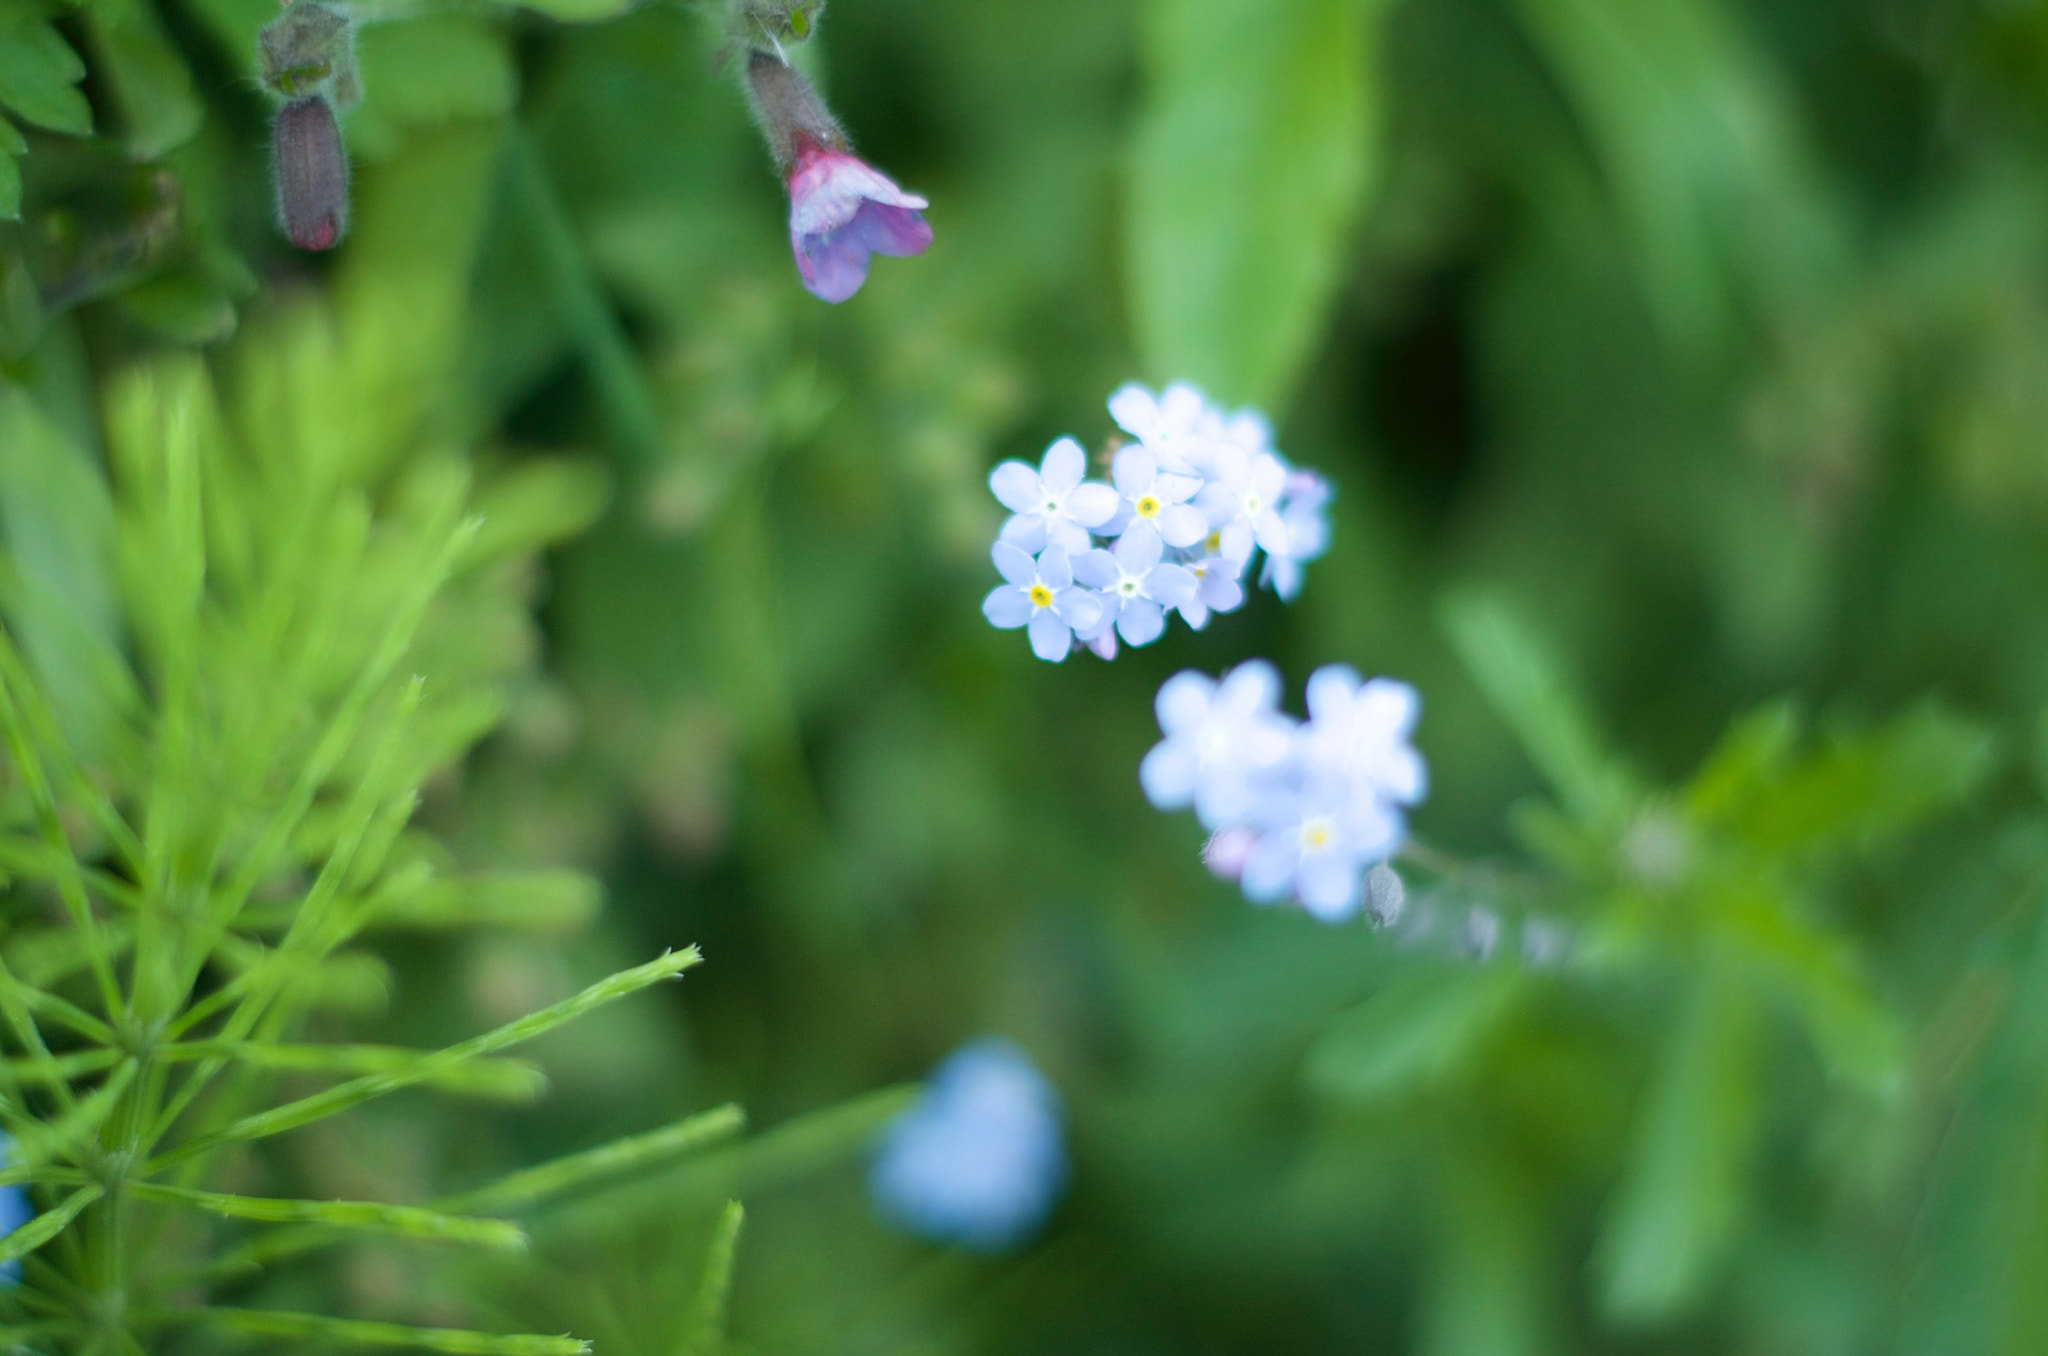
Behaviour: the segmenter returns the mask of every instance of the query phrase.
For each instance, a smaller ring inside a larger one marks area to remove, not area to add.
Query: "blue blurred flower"
[[[1333,491],[1325,479],[1312,471],[1296,470],[1287,473],[1279,514],[1286,536],[1287,550],[1268,553],[1260,580],[1272,588],[1283,601],[1292,601],[1301,588],[1303,565],[1322,556],[1328,548],[1329,528],[1326,513]]]
[[[1355,789],[1357,795],[1404,808],[1420,802],[1427,791],[1427,771],[1423,760],[1409,742],[1420,712],[1420,698],[1411,685],[1382,677],[1366,681],[1349,666],[1333,665],[1318,669],[1307,682],[1306,699],[1310,719],[1298,732],[1305,771],[1312,777],[1332,777]]]
[[[1276,774],[1291,750],[1294,724],[1276,711],[1280,685],[1277,671],[1265,661],[1249,661],[1232,670],[1219,682],[1191,670],[1173,676],[1162,687],[1154,704],[1164,739],[1147,754],[1139,770],[1140,781],[1150,801],[1161,810],[1193,805],[1203,826],[1216,830],[1247,816],[1261,793],[1260,780]]]
[[[1176,383],[1157,395],[1134,382],[1118,389],[1108,401],[1109,412],[1118,425],[1150,451],[1163,469],[1176,475],[1205,476],[1213,464],[1214,444],[1223,426],[1201,391],[1186,383]]]
[[[0,1237],[5,1237],[31,1220],[35,1213],[24,1188],[20,1186],[0,1186]],[[22,1277],[22,1263],[19,1258],[0,1265],[0,1284],[17,1285]],[[0,1167],[12,1166],[15,1158],[15,1143],[10,1136],[0,1135]]]
[[[1324,922],[1340,922],[1356,914],[1362,902],[1362,885],[1367,868],[1382,861],[1398,846],[1403,830],[1401,818],[1390,805],[1343,782],[1314,778],[1295,790],[1263,798],[1252,819],[1261,833],[1243,863],[1241,882],[1248,898],[1262,904],[1293,896],[1312,915]]]
[[[990,1253],[1018,1246],[1036,1234],[1065,1185],[1068,1173],[1058,1096],[1020,1048],[1005,1039],[985,1038],[962,1047],[937,1067],[921,1099],[888,1127],[870,1176],[871,1197],[880,1214],[906,1230],[930,1240]]]
[[[1187,502],[1202,488],[1202,481],[1196,476],[1178,475],[1162,470],[1154,454],[1141,445],[1123,448],[1115,455],[1111,477],[1123,503],[1117,515],[1127,524],[1146,523],[1156,529],[1166,544],[1178,548],[1192,547],[1209,534],[1209,525],[1202,513]]]

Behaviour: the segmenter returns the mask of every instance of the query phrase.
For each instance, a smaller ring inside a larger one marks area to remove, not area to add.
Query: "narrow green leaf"
[[[727,1201],[714,1229],[694,1300],[687,1317],[678,1356],[716,1356],[723,1348],[726,1313],[740,1234],[746,1213],[740,1201]]]
[[[587,873],[568,871],[482,873],[429,883],[425,887],[396,897],[376,910],[371,925],[389,928],[443,929],[489,927],[544,933],[571,933],[590,923],[601,909],[603,886]]]
[[[395,1346],[479,1356],[581,1356],[591,1350],[589,1343],[566,1337],[496,1334],[454,1329],[410,1327],[386,1323],[336,1318],[316,1314],[247,1309],[198,1307],[165,1312],[161,1317],[170,1322],[204,1325],[247,1334],[359,1345]]]
[[[1385,0],[1149,0],[1142,29],[1147,91],[1131,155],[1124,255],[1140,350],[1155,378],[1196,380],[1219,398],[1272,405],[1281,401],[1319,332],[1346,259],[1345,245],[1379,165],[1378,31]]]
[[[109,1069],[126,1057],[117,1049],[101,1048],[72,1052],[42,1060],[30,1059],[11,1059],[0,1063],[0,1078],[10,1083],[38,1082],[47,1084]]]
[[[188,68],[174,45],[167,39],[153,7],[138,0],[100,0],[88,10],[88,22],[100,66],[106,70],[121,113],[123,135],[132,156],[154,161],[189,140],[199,129],[204,114]]]
[[[436,1202],[441,1208],[456,1210],[506,1209],[524,1206],[602,1178],[640,1170],[674,1157],[735,1136],[745,1128],[745,1115],[739,1107],[729,1104],[684,1119],[657,1130],[624,1138],[522,1170],[494,1184]]]
[[[104,1186],[91,1184],[80,1188],[54,1209],[36,1217],[0,1239],[0,1265],[16,1260],[38,1249],[65,1229],[81,1212],[104,1194]]]
[[[1696,1300],[1731,1239],[1746,1192],[1744,1180],[1755,1128],[1757,1029],[1755,1002],[1724,964],[1710,961],[1694,979],[1639,1113],[1623,1175],[1610,1204],[1593,1259],[1605,1310],[1618,1321],[1643,1323],[1670,1317]]]
[[[916,1084],[882,1089],[819,1111],[791,1119],[754,1138],[658,1172],[649,1173],[554,1206],[542,1218],[549,1230],[574,1235],[612,1234],[624,1223],[654,1213],[670,1213],[683,1204],[734,1196],[816,1172],[865,1151],[882,1129],[922,1093]]]
[[[1442,1081],[1468,1060],[1476,1048],[1507,1019],[1521,990],[1520,973],[1510,966],[1474,966],[1462,970],[1423,973],[1395,981],[1362,1005],[1335,1018],[1310,1048],[1302,1068],[1308,1085],[1323,1096],[1351,1102],[1385,1101],[1399,1098]]]
[[[18,157],[20,152],[10,150],[4,145],[0,145],[0,220],[17,220],[20,216],[22,193],[22,180]],[[12,132],[12,126],[0,118],[0,127]],[[0,141],[5,141],[4,136],[0,136]]]
[[[699,962],[701,956],[695,947],[665,954],[656,960],[601,980],[573,997],[477,1037],[428,1055],[406,1071],[368,1075],[296,1101],[241,1119],[220,1132],[195,1139],[151,1162],[150,1172],[226,1143],[265,1137],[302,1126],[377,1097],[425,1082],[447,1069],[536,1038],[587,1013],[663,980],[672,978]]]
[[[127,1184],[126,1190],[136,1199],[266,1223],[321,1225],[334,1228],[392,1233],[416,1238],[473,1244],[506,1251],[523,1251],[527,1243],[524,1231],[510,1221],[454,1215],[432,1210],[370,1202],[259,1198],[187,1189],[165,1184],[138,1181]]]
[[[17,11],[0,12],[0,101],[33,125],[73,135],[88,135],[92,132],[91,108],[75,86],[85,73],[84,65],[50,24]]]
[[[1568,678],[1563,663],[1548,640],[1527,618],[1495,594],[1473,591],[1448,595],[1440,606],[1441,625],[1469,675],[1542,773],[1579,817],[1592,821],[1612,820],[1624,810],[1632,793],[1630,777],[1599,735],[1581,693]]]

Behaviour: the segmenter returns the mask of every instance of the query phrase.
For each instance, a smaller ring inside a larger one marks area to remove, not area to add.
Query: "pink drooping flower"
[[[840,303],[855,295],[865,282],[871,256],[909,257],[922,253],[931,244],[934,234],[922,214],[929,204],[925,198],[910,194],[851,153],[801,139],[788,172],[791,246],[806,289],[827,302]]]

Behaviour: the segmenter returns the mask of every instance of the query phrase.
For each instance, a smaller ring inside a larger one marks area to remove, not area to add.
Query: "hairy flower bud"
[[[307,250],[325,250],[337,245],[347,231],[349,166],[332,106],[322,97],[293,100],[280,111],[273,127],[273,160],[279,218],[284,232],[294,245]]]
[[[1401,876],[1392,866],[1383,862],[1370,869],[1366,876],[1367,914],[1374,927],[1384,928],[1398,921],[1406,905],[1406,888]]]
[[[851,298],[864,284],[872,254],[900,257],[920,254],[931,244],[932,232],[922,215],[928,201],[908,193],[848,151],[845,136],[808,79],[772,54],[752,52],[747,73],[751,104],[787,183],[791,200],[790,234],[792,248],[805,288],[825,301],[837,303]]]
[[[359,96],[353,49],[353,24],[347,16],[312,0],[294,0],[279,17],[263,29],[258,38],[259,65],[264,86],[289,101],[325,94],[342,109],[353,106]]]

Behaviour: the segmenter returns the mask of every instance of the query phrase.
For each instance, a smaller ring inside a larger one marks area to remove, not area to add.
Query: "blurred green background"
[[[420,1267],[372,1248],[278,1286],[345,1311],[574,1330],[610,1353],[670,1352],[725,1192],[747,1199],[730,1324],[735,1349],[772,1353],[1975,1353],[2048,1351],[2048,816],[2048,3],[2015,0],[834,0],[807,60],[866,158],[931,202],[936,244],[833,309],[802,293],[787,251],[783,197],[705,16],[669,5],[365,6],[354,235],[333,256],[294,255],[274,233],[252,48],[265,0],[0,0],[0,99],[27,136],[0,139],[21,210],[0,228],[0,375],[93,446],[99,386],[142,353],[195,347],[231,373],[279,312],[331,297],[361,340],[438,372],[430,434],[491,470],[564,457],[609,478],[605,516],[522,585],[540,629],[464,639],[512,654],[504,725],[431,789],[421,817],[467,866],[588,868],[609,885],[599,921],[567,937],[503,933],[394,946],[392,1005],[344,1029],[419,1045],[501,1022],[667,945],[705,948],[687,981],[545,1044],[554,1097],[516,1114],[399,1102],[295,1149],[308,1180],[403,1199],[732,1099],[762,1128],[918,1076],[965,1038],[996,1031],[1023,1042],[1067,1098],[1075,1181],[1041,1241],[983,1260],[897,1238],[870,1216],[857,1153],[789,1151],[733,1178],[626,1189],[538,1237],[530,1263]],[[1291,607],[1261,592],[1241,612],[1117,658],[1044,665],[978,615],[999,516],[986,473],[1066,432],[1103,446],[1108,392],[1134,376],[1268,409],[1285,452],[1336,484],[1332,548]],[[1196,825],[1149,809],[1135,781],[1162,679],[1260,655],[1299,685],[1325,662],[1415,682],[1432,779],[1406,922],[1384,933],[1251,906],[1200,868]],[[3,522],[17,573],[62,554],[26,511]],[[31,28],[82,54],[68,80],[26,59]],[[1525,954],[1529,919],[1570,929],[1565,960]],[[1458,944],[1475,906],[1506,922],[1488,956]]]

